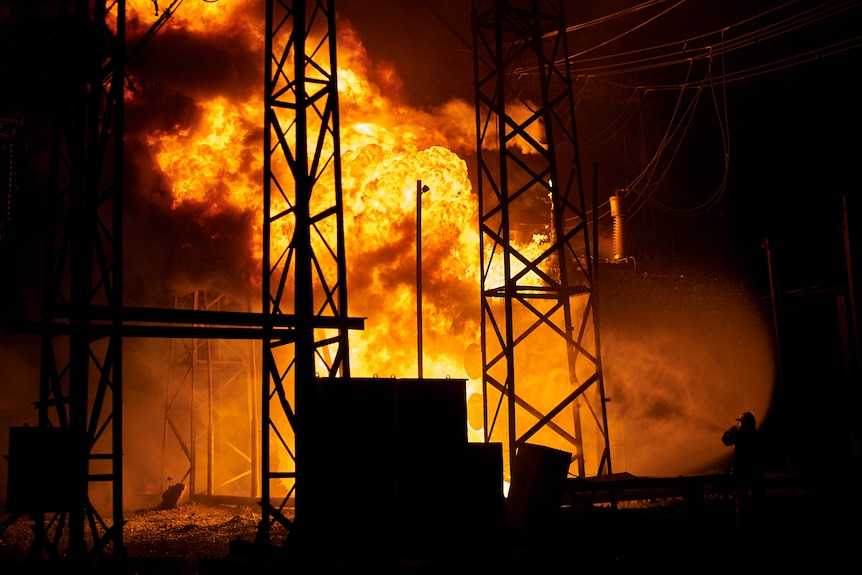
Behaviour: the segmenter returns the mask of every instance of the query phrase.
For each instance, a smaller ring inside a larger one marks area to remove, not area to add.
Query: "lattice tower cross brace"
[[[62,510],[56,510],[58,519],[46,520],[45,513],[35,513],[36,540],[48,557],[57,558],[62,551],[55,547],[68,535],[68,557],[80,561],[112,544],[115,556],[124,555],[122,536],[122,347],[121,342],[122,276],[123,100],[125,16],[125,0],[58,0],[53,123],[49,167],[49,214],[47,218],[45,270],[43,289],[41,366],[38,403],[39,427],[63,430],[64,441],[68,441],[68,469],[62,470],[69,493]],[[89,498],[90,486],[97,483],[111,484],[112,523],[104,520]],[[109,319],[98,324],[92,320],[97,316]]]
[[[346,267],[344,245],[336,55],[335,13],[332,0],[267,1],[265,82],[263,274],[263,384],[261,456],[263,517],[260,536],[266,540],[271,519],[305,534],[314,542],[322,528],[317,511],[322,495],[313,478],[319,473],[322,456],[317,449],[317,378],[349,378],[348,329],[360,328],[360,323],[347,318]],[[291,314],[295,319],[292,337],[275,337],[272,329],[278,318]],[[295,497],[295,526],[282,512],[290,497]]]
[[[573,96],[567,52],[563,2],[544,0],[474,0],[472,10],[477,126],[478,186],[480,220],[482,317],[481,322],[485,441],[501,441],[508,450],[508,468],[512,470],[518,447],[530,441],[572,451],[574,472],[581,477],[586,473],[582,411],[595,423],[596,473],[610,473],[610,457],[600,352],[596,282],[595,239],[590,240],[576,133]],[[537,227],[547,238],[539,247],[521,232],[531,216],[540,202],[546,201],[546,225]],[[530,376],[543,371],[557,374],[556,380],[530,386],[520,385]]]

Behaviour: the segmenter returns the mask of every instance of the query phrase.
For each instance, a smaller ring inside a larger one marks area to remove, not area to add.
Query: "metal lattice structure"
[[[572,453],[571,475],[612,473],[601,361],[596,283],[595,236],[590,237],[590,224],[582,180],[562,0],[474,0],[472,8],[477,122],[478,185],[481,241],[482,345],[485,441],[502,443],[508,452],[507,468],[512,469],[518,448],[528,442],[548,446]]]
[[[306,525],[305,533],[313,534],[318,494],[315,489],[317,409],[315,392],[320,381],[350,377],[346,330],[363,328],[362,318],[347,318],[335,46],[335,14],[331,2],[268,2],[266,44],[262,309],[260,313],[182,307],[174,309],[124,307],[122,300],[122,199],[125,2],[59,0],[56,43],[56,104],[50,167],[50,215],[48,219],[43,319],[23,325],[4,324],[4,330],[38,334],[43,340],[39,400],[39,430],[46,430],[21,444],[63,469],[64,488],[43,502],[44,493],[31,493],[29,499],[16,501],[21,513],[34,516],[39,549],[52,559],[96,557],[112,545],[117,556],[124,555],[122,536],[122,341],[124,337],[187,339],[211,346],[214,340],[261,340],[260,451],[259,486],[263,512],[259,536],[264,542],[274,521],[294,529],[284,509],[295,499],[296,523]],[[114,517],[104,520],[93,501],[108,498]],[[33,462],[20,457],[14,467],[34,474]]]
[[[361,328],[362,322],[347,319],[346,266],[344,244],[336,60],[335,14],[332,0],[290,2],[267,0],[264,157],[263,296],[263,327],[262,484],[263,520],[261,537],[266,538],[273,520],[293,529],[283,510],[295,495],[295,522],[314,540],[320,515],[315,513],[322,496],[314,479],[323,457],[317,451],[317,378],[349,378],[347,329]],[[280,319],[290,316],[295,327],[289,337],[280,337],[271,330]]]
[[[259,497],[259,400],[256,381],[253,340],[190,337],[170,339],[170,358],[165,397],[165,435],[163,448],[162,477],[170,477],[186,486],[189,499],[194,501],[218,496],[241,497]],[[197,310],[211,313],[242,312],[244,306],[223,292],[212,290],[196,290],[175,298],[175,310]]]
[[[122,349],[119,329],[122,300],[122,241],[123,75],[125,20],[125,0],[58,1],[59,17],[55,50],[55,108],[49,172],[49,209],[42,331],[42,359],[38,408],[40,429],[59,429],[70,452],[69,467],[61,472],[70,490],[55,509],[46,509],[35,521],[36,538],[46,556],[58,556],[66,544],[71,558],[84,558],[112,544],[116,553],[122,553]],[[96,498],[108,502],[112,514],[104,519],[96,508]]]

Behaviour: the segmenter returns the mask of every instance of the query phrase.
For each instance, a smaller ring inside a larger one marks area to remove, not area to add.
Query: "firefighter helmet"
[[[751,412],[747,411],[741,414],[737,419],[742,427],[754,427],[756,424],[756,420],[754,416]]]

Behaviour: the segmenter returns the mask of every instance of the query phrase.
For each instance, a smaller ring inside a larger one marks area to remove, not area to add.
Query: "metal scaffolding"
[[[54,104],[49,176],[49,207],[51,214],[47,219],[46,263],[43,298],[41,375],[38,408],[40,429],[58,429],[71,455],[62,474],[69,486],[67,496],[51,509],[40,509],[33,524],[41,550],[47,556],[58,555],[65,541],[70,557],[76,560],[112,544],[116,555],[123,553],[122,523],[122,348],[119,328],[122,303],[123,75],[125,32],[125,1],[59,1],[58,32],[56,38]],[[108,491],[112,515],[104,519],[95,507],[94,491]],[[56,447],[57,437],[48,440]],[[45,445],[48,454],[56,451]]]
[[[169,368],[165,391],[165,423],[162,464],[163,477],[172,474],[173,479],[187,487],[188,498],[193,501],[222,496],[259,497],[259,398],[257,392],[253,341],[191,337],[193,338],[171,338]],[[243,305],[221,292],[210,290],[196,290],[175,299],[175,309],[208,311],[212,312],[243,311]]]
[[[595,222],[591,223],[583,189],[562,0],[474,0],[472,10],[475,68],[479,207],[480,217],[482,318],[481,323],[485,442],[502,442],[508,454],[506,466],[511,474],[518,448],[530,442],[571,453],[570,474],[580,475],[612,473],[599,338],[596,249]]]
[[[349,376],[347,329],[363,329],[363,319],[347,317],[335,48],[335,14],[331,1],[267,2],[262,311],[256,313],[203,307],[151,308],[123,306],[122,277],[123,111],[125,44],[125,0],[60,0],[55,47],[56,102],[50,164],[50,211],[47,219],[43,317],[38,321],[3,321],[3,332],[35,334],[43,339],[37,428],[17,428],[15,448],[10,448],[10,469],[15,469],[15,484],[22,490],[12,503],[12,512],[34,516],[38,550],[50,560],[69,558],[89,561],[110,549],[118,559],[125,555],[122,533],[122,343],[124,338],[191,339],[211,349],[214,341],[261,340],[261,384],[259,400],[260,463],[250,473],[260,472],[259,485],[263,513],[258,540],[267,541],[274,521],[294,530],[284,508],[295,499],[297,531],[316,536],[314,510],[322,495],[315,491],[316,438],[316,386],[323,380],[336,381]],[[113,517],[103,518],[93,503],[104,499],[106,491]],[[52,493],[45,481],[61,474],[67,480]],[[208,474],[206,492],[217,491]],[[193,434],[184,439],[191,455]],[[213,461],[209,442],[207,462]]]
[[[323,454],[318,452],[318,381],[350,378],[347,329],[361,329],[363,321],[347,318],[346,269],[342,201],[338,95],[337,91],[335,14],[332,0],[286,2],[267,0],[264,146],[263,309],[262,500],[264,513],[259,536],[266,540],[274,520],[305,535],[313,542],[318,540],[322,491],[315,480],[323,464]],[[270,330],[274,319],[291,314],[296,324],[291,338],[280,337]],[[283,511],[295,494],[295,528]]]

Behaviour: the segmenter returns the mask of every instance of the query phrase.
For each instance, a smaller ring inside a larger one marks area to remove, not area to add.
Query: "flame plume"
[[[355,373],[411,377],[416,373],[415,292],[416,247],[415,182],[420,178],[431,190],[423,199],[423,316],[427,377],[464,377],[464,349],[478,339],[478,236],[475,230],[476,204],[463,155],[474,144],[472,108],[456,99],[434,110],[418,110],[399,100],[399,81],[390,66],[372,63],[350,23],[341,22],[338,41],[340,122],[350,316],[367,317],[365,331],[351,334],[351,364]],[[235,73],[222,70],[211,85],[192,74],[186,79],[191,88],[185,92],[186,112],[146,134],[144,146],[162,180],[174,215],[187,214],[214,237],[238,231],[217,229],[218,216],[229,212],[248,214],[249,229],[244,237],[245,258],[258,273],[244,285],[225,285],[230,272],[223,271],[220,287],[234,293],[260,288],[261,231],[260,226],[262,157],[260,134],[263,121],[262,86],[245,91],[225,84]],[[226,63],[253,61],[245,52],[261,54],[258,78],[262,78],[262,21],[254,19],[253,3],[185,3],[175,13],[165,34],[203,52],[216,36],[238,43],[241,56],[221,54]],[[132,79],[142,87],[130,97],[130,114],[148,101],[147,73],[132,66]],[[151,2],[130,2],[132,21],[146,22],[152,9]],[[171,86],[153,89],[153,97],[179,87],[171,73],[161,68]],[[333,188],[330,180],[316,183],[324,190]],[[148,61],[148,65],[166,67],[172,63]]]
[[[431,188],[422,198],[423,320],[423,367],[426,378],[467,378],[470,440],[481,440],[481,413],[479,339],[480,270],[477,204],[467,165],[475,155],[475,117],[472,105],[455,98],[433,109],[418,109],[401,99],[402,84],[393,66],[372,60],[348,20],[338,22],[338,76],[349,316],[366,318],[364,331],[350,333],[351,370],[356,376],[413,377],[416,373],[416,180]],[[126,249],[134,258],[126,267],[129,304],[152,305],[193,289],[214,288],[259,305],[261,262],[264,42],[263,3],[251,0],[209,2],[184,0],[160,32],[129,62],[126,125],[130,222],[126,223]],[[603,356],[609,396],[613,397],[610,428],[615,470],[644,474],[678,474],[710,465],[725,452],[714,434],[739,411],[739,403],[761,415],[770,401],[772,370],[768,331],[742,302],[747,295],[732,294],[720,314],[706,313],[700,300],[626,293],[621,312],[603,314]],[[127,0],[129,38],[141,37],[155,19],[152,0]],[[524,237],[520,251],[541,250],[544,236]],[[332,190],[332,181],[319,181],[322,190]],[[605,291],[602,307],[614,296]],[[541,356],[530,365],[543,366]]]

